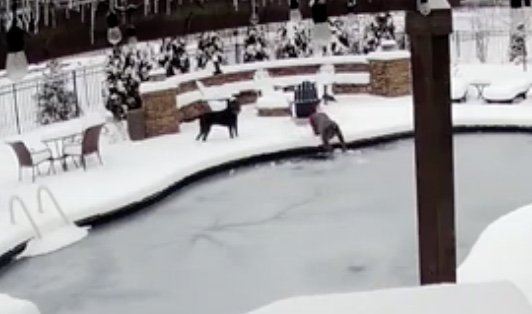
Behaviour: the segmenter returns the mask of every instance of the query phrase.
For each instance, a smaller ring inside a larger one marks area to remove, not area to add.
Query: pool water
[[[258,166],[223,174],[195,185],[169,198],[152,209],[97,229],[88,238],[76,245],[48,256],[17,262],[0,274],[0,291],[37,302],[43,314],[176,314],[232,314],[243,313],[281,298],[299,295],[354,291],[417,284],[417,256],[413,140],[404,140],[335,156],[334,161],[306,158]],[[500,216],[532,201],[532,136],[511,134],[455,135],[455,155],[458,259],[462,261],[481,231]]]

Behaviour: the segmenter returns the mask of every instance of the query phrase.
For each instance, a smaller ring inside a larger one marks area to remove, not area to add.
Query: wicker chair
[[[70,156],[77,166],[76,159],[78,158],[85,171],[86,169],[86,160],[87,156],[95,154],[98,158],[100,164],[103,164],[99,149],[100,136],[104,125],[103,123],[88,128],[84,131],[80,142],[76,143],[66,144],[63,148],[63,155],[66,160]]]
[[[53,157],[52,153],[49,149],[37,150],[29,150],[25,143],[21,141],[7,143],[11,146],[16,155],[19,165],[19,181],[23,180],[23,168],[32,168],[32,182],[34,182],[37,174],[40,174],[39,165],[48,162],[50,163],[48,174],[54,171],[53,162]]]

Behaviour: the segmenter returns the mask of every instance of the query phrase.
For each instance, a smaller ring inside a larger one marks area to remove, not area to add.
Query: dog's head
[[[230,99],[228,103],[227,109],[236,115],[240,114],[241,108],[239,101],[236,99]]]

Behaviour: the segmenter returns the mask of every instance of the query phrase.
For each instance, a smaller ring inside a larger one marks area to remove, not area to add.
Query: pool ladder
[[[12,195],[9,202],[10,216],[11,224],[16,226],[15,211],[16,205],[18,204],[25,214],[33,229],[37,237],[37,238],[41,239],[43,235],[42,231],[39,228],[24,201],[17,195]],[[47,195],[54,205],[60,216],[64,222],[66,226],[72,224],[59,204],[56,197],[48,187],[44,186],[38,186],[37,193],[38,211],[40,214],[44,213],[43,196]]]

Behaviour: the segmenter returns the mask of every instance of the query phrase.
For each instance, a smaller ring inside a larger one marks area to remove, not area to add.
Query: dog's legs
[[[233,127],[233,131],[236,137],[238,137],[238,121],[236,120],[234,125]]]
[[[208,128],[207,126],[203,133],[203,137],[202,140],[205,141],[206,141],[211,129],[210,125]]]

